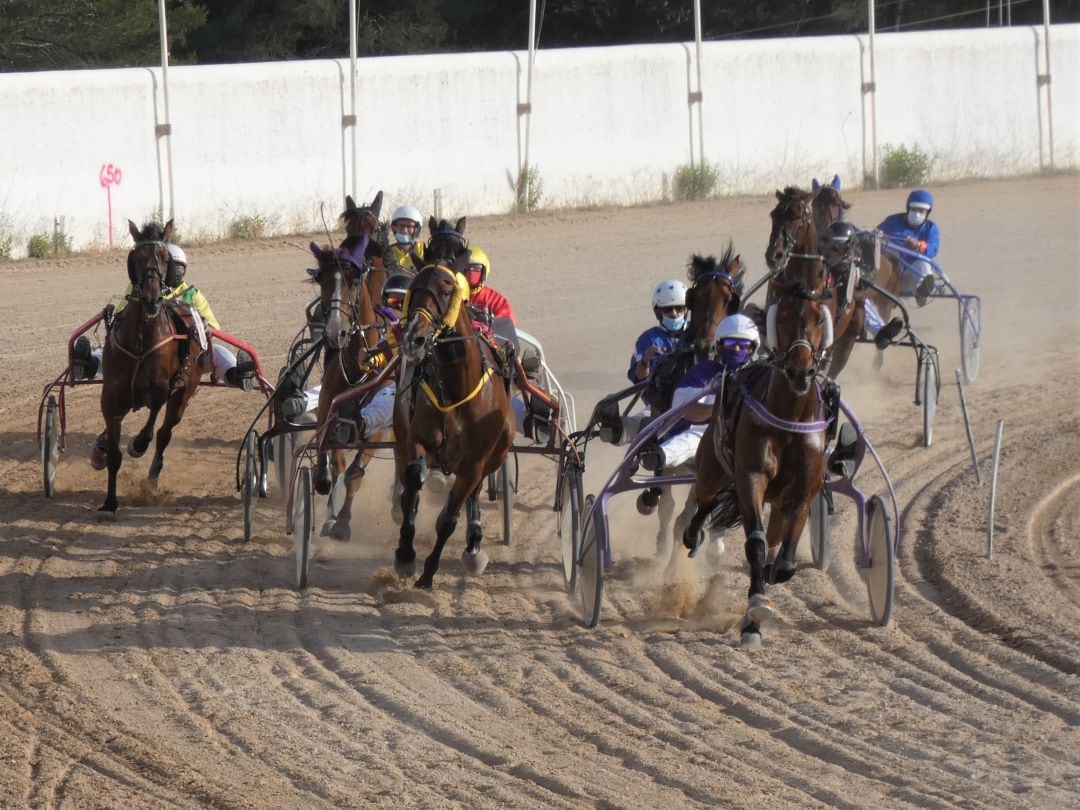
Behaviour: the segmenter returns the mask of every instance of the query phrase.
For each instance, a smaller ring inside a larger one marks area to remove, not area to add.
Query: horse
[[[395,552],[395,571],[404,578],[415,573],[414,534],[419,494],[427,475],[429,459],[455,476],[436,524],[437,540],[414,586],[430,590],[445,544],[455,529],[462,504],[466,505],[468,525],[463,563],[468,574],[481,575],[489,560],[481,545],[483,536],[478,499],[479,489],[486,476],[498,470],[509,452],[515,428],[507,387],[498,371],[499,359],[494,349],[474,331],[466,305],[470,291],[462,272],[466,260],[463,217],[452,230],[447,222],[431,220],[432,238],[425,251],[426,262],[409,287],[403,315],[404,331],[401,343],[402,368],[394,419],[398,481],[404,486],[400,500],[402,520],[398,547]],[[455,254],[455,264],[447,267],[448,257]]]
[[[693,551],[703,542],[703,524],[733,483],[746,540],[744,550],[750,569],[747,610],[740,624],[741,643],[749,647],[761,642],[761,624],[775,613],[772,602],[765,594],[765,583],[785,582],[796,572],[795,551],[813,500],[822,486],[828,422],[824,414],[827,397],[816,377],[827,344],[830,315],[822,301],[827,298],[820,269],[821,281],[811,288],[801,279],[771,279],[775,302],[768,316],[769,338],[773,354],[768,366],[753,364],[737,372],[728,383],[739,386],[730,410],[718,405],[699,447],[693,496],[698,506],[683,535],[683,543]],[[762,514],[765,502],[772,506],[766,535]],[[813,275],[814,267],[797,269],[792,275]],[[819,260],[801,260],[823,269]]]
[[[171,439],[172,429],[179,423],[204,371],[200,361],[206,349],[196,340],[178,331],[171,312],[190,320],[194,315],[186,315],[163,300],[163,287],[170,259],[166,246],[173,236],[173,222],[145,224],[141,230],[129,219],[129,230],[135,243],[127,258],[127,269],[132,288],[126,307],[116,316],[103,349],[101,408],[106,427],[106,447],[103,460],[97,446],[91,458],[92,467],[108,467],[107,496],[99,511],[113,515],[118,507],[115,482],[123,459],[119,444],[123,419],[131,411],[147,406],[149,413],[145,425],[128,445],[128,454],[135,459],[147,451],[159,411],[167,405],[165,417],[156,435],[155,452],[148,473],[148,481],[155,487],[163,466],[163,454]]]
[[[325,359],[317,413],[317,424],[321,430],[326,426],[334,398],[351,388],[368,380],[373,372],[366,360],[379,341],[385,325],[376,315],[374,307],[375,295],[381,296],[386,270],[368,265],[372,236],[377,228],[382,196],[380,191],[370,205],[358,207],[349,196],[342,217],[347,226],[347,236],[338,249],[322,248],[312,241],[310,249],[319,267],[307,270],[311,281],[320,287],[320,307],[324,323]],[[350,464],[346,463],[346,451],[339,449],[327,451],[320,447],[314,485],[317,493],[329,496],[327,517],[320,534],[342,541],[350,540],[352,503],[373,451],[358,452]],[[332,494],[335,484],[341,477],[345,497],[337,506]]]
[[[735,255],[733,246],[730,241],[721,257],[693,255],[687,267],[687,278],[692,284],[687,293],[686,304],[690,314],[689,327],[695,359],[706,359],[715,353],[715,337],[717,326],[723,318],[738,311],[742,293],[745,270],[739,255]],[[657,538],[658,557],[670,560],[674,549],[675,521],[675,500],[669,487],[657,487],[643,492],[639,509],[647,511],[651,502],[658,506],[659,528]],[[668,373],[666,358],[658,364],[653,377],[662,390],[654,390],[653,397],[661,411],[670,407],[672,394],[683,374],[692,363],[691,357],[680,363],[677,358],[672,358],[673,369]],[[667,468],[659,471],[658,475],[668,476],[676,474],[675,469]]]

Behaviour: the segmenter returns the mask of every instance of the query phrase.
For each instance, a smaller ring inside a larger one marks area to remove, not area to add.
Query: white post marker
[[[960,369],[956,369],[955,374],[966,432],[970,452],[977,482],[981,487],[981,475],[968,411],[966,401]]]
[[[988,559],[992,559],[993,550],[994,517],[995,507],[996,487],[1003,430],[1003,420],[998,420],[992,464],[987,526],[987,546],[986,555]]]

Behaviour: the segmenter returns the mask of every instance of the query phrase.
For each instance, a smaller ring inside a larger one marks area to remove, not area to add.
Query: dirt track
[[[41,387],[63,369],[66,336],[124,286],[120,255],[0,266],[0,418],[0,807],[717,807],[1080,807],[1080,429],[1077,342],[1080,317],[1080,176],[946,186],[935,191],[944,244],[941,261],[961,290],[983,296],[982,374],[966,392],[984,472],[998,419],[1006,420],[993,560],[984,557],[987,488],[974,482],[952,373],[960,359],[955,305],[941,300],[913,314],[921,335],[941,350],[944,386],[932,449],[920,449],[912,353],[892,349],[880,374],[862,348],[841,380],[899,488],[902,539],[893,626],[870,625],[863,582],[853,562],[850,514],[838,516],[829,573],[808,567],[774,593],[781,613],[758,650],[740,650],[734,626],[746,594],[741,538],[731,535],[719,570],[686,560],[666,583],[655,559],[655,520],[638,517],[628,497],[614,523],[614,556],[601,627],[586,631],[561,585],[549,463],[523,463],[512,547],[489,543],[494,562],[481,580],[462,577],[460,536],[450,543],[434,592],[417,592],[388,573],[396,535],[387,510],[389,463],[375,464],[357,505],[352,544],[321,548],[307,592],[291,589],[291,547],[277,499],[259,504],[257,539],[243,543],[240,504],[232,485],[236,444],[260,402],[235,391],[200,391],[175,435],[157,494],[139,494],[149,458],[123,463],[119,519],[98,521],[106,474],[91,471],[86,453],[101,424],[96,389],[75,389],[68,400],[68,444],[52,501],[44,498],[34,428]],[[649,324],[648,294],[658,279],[680,275],[690,252],[719,252],[731,237],[756,278],[761,272],[771,198],[471,220],[468,234],[493,257],[493,282],[512,298],[522,326],[542,340],[551,365],[585,417],[599,395],[620,386],[633,337]],[[253,343],[268,370],[277,371],[310,293],[303,270],[311,262],[295,247],[279,241],[193,248],[191,273],[227,329]],[[903,192],[851,193],[853,222],[871,226],[903,203]],[[616,458],[605,447],[590,456],[586,491],[596,491]],[[433,540],[436,501],[422,504],[418,538],[421,555]],[[497,513],[485,505],[486,524],[497,537]]]

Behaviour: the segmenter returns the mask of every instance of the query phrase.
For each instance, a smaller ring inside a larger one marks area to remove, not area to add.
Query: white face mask
[[[913,228],[918,227],[926,220],[928,212],[924,209],[919,209],[913,208],[908,210],[907,215],[908,224]]]

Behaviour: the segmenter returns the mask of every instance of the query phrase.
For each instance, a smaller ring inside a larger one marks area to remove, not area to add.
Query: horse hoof
[[[760,624],[775,617],[775,610],[773,606],[772,600],[765,596],[756,594],[750,598],[746,615],[747,619],[756,624]]]
[[[771,565],[772,571],[769,581],[773,584],[777,584],[786,582],[791,579],[797,570],[797,565],[793,562],[779,561]]]
[[[128,444],[127,451],[128,455],[132,458],[139,458],[143,456],[148,448],[149,442],[140,449],[138,445],[137,437]]]
[[[433,583],[433,577],[425,575],[416,580],[414,587],[421,590],[431,590]]]
[[[762,640],[761,635],[759,631],[745,631],[741,633],[740,640],[740,646],[750,648],[761,646]]]
[[[90,464],[92,468],[97,471],[104,470],[107,466],[107,453],[103,451],[99,453],[96,448],[90,453]]]
[[[348,542],[351,538],[351,529],[349,524],[339,520],[335,521],[327,521],[323,528],[323,535],[339,542]]]
[[[403,562],[395,560],[394,569],[397,576],[404,579],[412,577],[415,573],[416,569],[416,564],[415,560],[408,562]]]
[[[111,504],[107,502],[98,509],[99,516],[103,518],[114,518],[119,504],[115,502]]]
[[[479,576],[483,574],[489,562],[489,555],[481,548],[472,554],[467,550],[462,553],[462,561],[467,574],[471,576]]]

